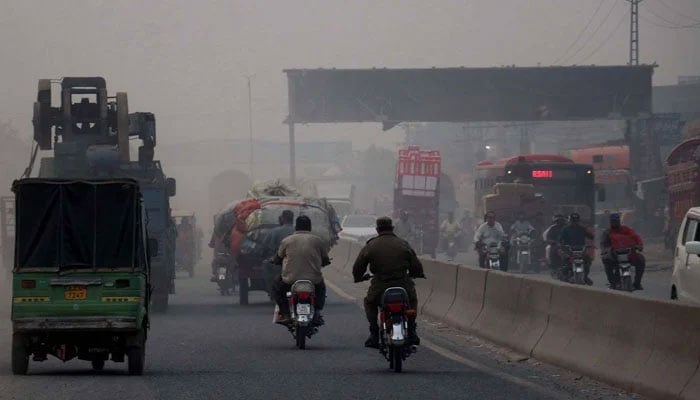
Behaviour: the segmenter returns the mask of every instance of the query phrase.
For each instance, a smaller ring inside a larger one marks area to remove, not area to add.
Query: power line
[[[595,29],[589,36],[588,40],[580,47],[578,49],[575,53],[568,57],[566,57],[566,60],[570,60],[578,55],[582,51],[598,32],[607,21],[612,13],[616,7],[618,3],[613,3],[613,5],[597,27]]]
[[[692,24],[688,24],[684,25],[678,24],[674,21],[672,21],[657,13],[654,10],[647,6],[645,6],[645,10],[649,12],[649,13],[665,23],[669,25],[663,27],[671,29],[677,29],[696,28],[700,27],[700,22]]]
[[[595,54],[607,44],[608,44],[610,39],[618,32],[623,23],[626,19],[627,15],[623,14],[616,26],[610,33],[606,39],[599,44],[594,50],[581,60],[578,64],[582,64]]]
[[[561,56],[556,60],[555,60],[553,64],[558,64],[568,53],[580,40],[583,36],[583,35],[588,29],[602,7],[605,1],[606,0],[601,0],[598,5],[594,12],[586,24],[583,28],[579,33],[575,39],[567,48]]]
[[[687,15],[676,10],[670,6],[669,6],[667,2],[663,0],[656,0],[665,7],[670,10],[674,13],[682,17],[689,19],[698,23],[700,23],[700,19],[694,18],[693,16]]]
[[[640,18],[653,25],[660,28],[677,30],[692,29],[700,29],[700,25],[692,26],[673,26],[659,23],[650,18],[647,17],[641,14]]]

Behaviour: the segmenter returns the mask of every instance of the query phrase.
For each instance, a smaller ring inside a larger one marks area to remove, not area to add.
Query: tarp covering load
[[[16,197],[17,227],[15,268],[70,269],[97,268],[131,268],[138,264],[136,245],[139,231],[140,195],[138,182],[128,179],[93,181],[74,181],[50,179],[25,179],[13,182],[13,190]]]
[[[248,198],[273,197],[300,197],[301,193],[294,188],[288,186],[279,180],[276,180],[257,184],[248,192]]]
[[[265,239],[270,229],[279,226],[279,218],[284,210],[291,210],[296,217],[304,214],[312,220],[312,231],[324,240],[328,247],[335,245],[340,228],[337,216],[332,206],[324,199],[301,197],[296,190],[278,181],[258,185],[249,191],[249,198],[238,202],[231,203],[215,216],[214,240],[220,240],[227,244],[232,255],[242,255],[263,256],[275,249],[265,249]]]

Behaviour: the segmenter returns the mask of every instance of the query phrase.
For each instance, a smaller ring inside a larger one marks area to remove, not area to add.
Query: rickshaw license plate
[[[87,297],[87,286],[68,286],[65,291],[64,296],[66,300],[85,300]]]

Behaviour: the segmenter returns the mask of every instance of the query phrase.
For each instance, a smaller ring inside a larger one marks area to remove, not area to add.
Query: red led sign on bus
[[[535,178],[552,178],[553,176],[553,171],[551,170],[533,170],[532,173],[532,177]]]

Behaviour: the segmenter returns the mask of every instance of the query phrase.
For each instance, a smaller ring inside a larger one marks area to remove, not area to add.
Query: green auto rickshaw
[[[93,180],[23,179],[14,182],[13,189],[16,199],[16,226],[12,297],[12,369],[14,374],[27,374],[30,355],[34,361],[45,361],[49,354],[65,362],[74,358],[91,362],[94,370],[103,370],[106,361],[123,362],[128,358],[128,373],[141,376],[144,368],[146,338],[149,325],[150,275],[150,258],[157,254],[157,242],[148,239],[146,228],[146,215],[138,182],[128,179]]]

